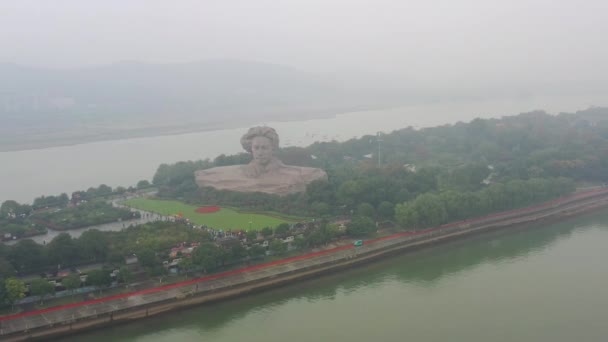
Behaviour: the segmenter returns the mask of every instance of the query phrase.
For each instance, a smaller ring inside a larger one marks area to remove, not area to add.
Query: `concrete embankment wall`
[[[493,229],[497,229],[544,220],[553,220],[568,216],[576,215],[596,209],[608,206],[608,192],[600,192],[584,197],[571,197],[533,208],[488,217],[473,221],[446,225],[438,229],[431,229],[413,234],[406,234],[372,240],[361,247],[341,249],[334,253],[316,256],[306,260],[270,267],[261,274],[249,277],[245,274],[232,283],[228,281],[228,277],[222,279],[223,286],[213,286],[204,288],[195,283],[180,287],[179,292],[174,292],[155,301],[146,302],[122,309],[103,312],[102,310],[91,312],[92,305],[87,305],[88,313],[77,312],[76,319],[73,313],[71,319],[57,320],[48,315],[42,320],[35,316],[25,317],[20,324],[9,325],[3,323],[0,337],[13,341],[42,338],[73,333],[112,324],[131,321],[183,308],[239,296],[315,276],[342,268],[349,268],[357,264],[366,262],[392,254],[425,247],[434,244],[475,234]]]

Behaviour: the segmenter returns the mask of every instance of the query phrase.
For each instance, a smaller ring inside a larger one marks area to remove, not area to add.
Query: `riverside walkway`
[[[33,330],[71,324],[75,322],[104,318],[103,323],[109,323],[133,309],[149,307],[152,312],[154,304],[168,303],[184,297],[211,294],[243,286],[255,284],[268,279],[333,265],[342,261],[377,253],[393,248],[401,248],[425,243],[433,239],[440,239],[495,227],[505,226],[528,222],[552,216],[565,211],[575,211],[586,207],[608,203],[608,189],[602,188],[591,191],[583,192],[537,205],[516,210],[491,215],[471,220],[456,222],[433,228],[417,231],[400,233],[365,241],[363,246],[355,248],[352,244],[252,266],[163,286],[66,305],[0,317],[0,338]],[[144,317],[148,315],[147,308]]]

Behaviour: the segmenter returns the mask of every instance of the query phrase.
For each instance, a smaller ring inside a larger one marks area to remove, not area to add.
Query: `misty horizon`
[[[283,2],[267,0],[222,2],[185,0],[175,3],[158,0],[108,1],[94,3],[71,0],[44,1],[36,0],[11,0],[0,3],[0,116],[5,121],[0,130],[0,144],[14,145],[22,140],[83,141],[224,127],[226,120],[247,123],[274,120],[303,120],[362,110],[458,101],[519,100],[524,101],[549,96],[581,96],[595,99],[580,103],[579,109],[608,105],[608,66],[604,62],[608,56],[603,37],[608,27],[606,2],[501,1],[495,0],[432,1],[298,0]],[[547,110],[539,106],[529,110]]]
[[[603,36],[608,29],[604,14],[608,5],[600,1],[573,2],[531,1],[402,1],[300,1],[280,2],[263,0],[222,2],[208,1],[182,1],[178,4],[161,1],[108,1],[96,3],[62,0],[50,2],[26,0],[4,2],[0,7],[0,43],[3,47],[0,63],[15,63],[23,66],[59,69],[85,68],[125,61],[138,61],[146,63],[186,63],[194,61],[221,60],[251,61],[290,66],[305,72],[374,74],[427,88],[460,82],[459,87],[481,88],[498,84],[525,89],[567,82],[572,90],[603,87],[608,74],[604,61],[608,55]]]

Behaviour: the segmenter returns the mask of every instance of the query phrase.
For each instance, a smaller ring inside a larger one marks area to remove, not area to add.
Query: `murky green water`
[[[74,336],[69,341],[244,341],[253,342],[291,341],[467,341],[608,341],[608,211],[534,229],[495,233],[393,258],[334,275],[239,299],[184,311]]]

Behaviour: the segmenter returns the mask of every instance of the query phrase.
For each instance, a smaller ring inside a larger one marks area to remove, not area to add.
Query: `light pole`
[[[381,165],[381,142],[383,141],[381,138],[381,136],[382,132],[378,131],[377,134],[378,153],[378,167],[382,166]]]

